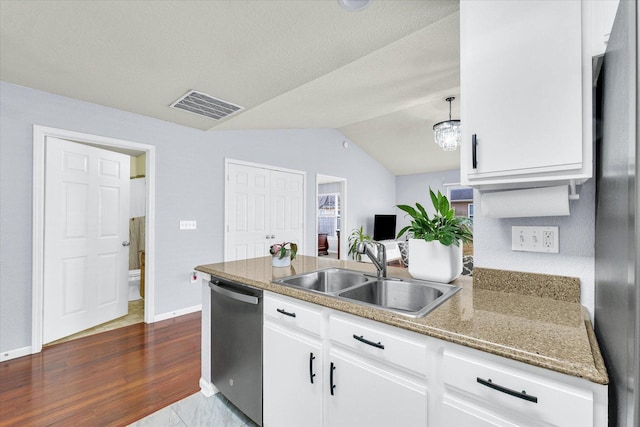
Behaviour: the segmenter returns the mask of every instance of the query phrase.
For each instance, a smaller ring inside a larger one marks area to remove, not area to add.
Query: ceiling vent
[[[194,90],[193,89],[169,106],[170,107],[190,112],[202,116],[214,119],[219,120],[235,113],[244,108],[239,106]]]

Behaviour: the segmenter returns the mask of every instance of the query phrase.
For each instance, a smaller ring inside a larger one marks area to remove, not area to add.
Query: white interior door
[[[55,138],[47,137],[46,142],[45,177],[45,195],[43,343],[47,343],[124,315],[128,312],[128,250],[129,176],[130,156]]]
[[[225,239],[225,261],[254,258],[268,255],[269,246],[276,242],[289,241],[298,243],[300,252],[304,231],[303,221],[304,203],[304,176],[299,173],[277,171],[266,168],[229,162],[227,166],[227,179],[225,189],[225,216],[226,220]]]

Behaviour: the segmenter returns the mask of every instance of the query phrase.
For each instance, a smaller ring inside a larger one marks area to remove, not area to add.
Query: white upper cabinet
[[[592,110],[591,105],[592,71],[590,43],[583,42],[591,21],[591,7],[580,1],[491,1],[463,0],[460,5],[461,47],[461,117],[462,123],[461,184],[482,188],[505,188],[563,182],[574,179],[580,182],[592,177]]]

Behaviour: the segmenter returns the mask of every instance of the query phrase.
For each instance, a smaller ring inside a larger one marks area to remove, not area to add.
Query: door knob
[[[123,241],[122,243],[122,247],[123,246],[125,247],[130,246],[130,242],[128,241]]]

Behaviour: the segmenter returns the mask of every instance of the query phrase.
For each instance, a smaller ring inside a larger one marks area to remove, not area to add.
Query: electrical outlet
[[[194,220],[190,220],[186,221],[182,219],[179,223],[180,230],[195,230],[197,227],[197,222]]]
[[[523,226],[512,226],[512,251],[538,252],[553,253],[559,253],[559,227],[555,226],[545,227]]]

